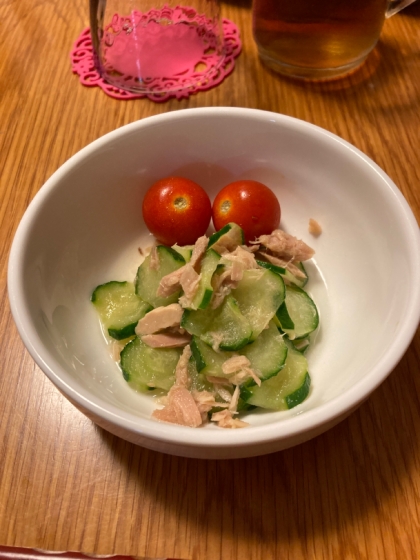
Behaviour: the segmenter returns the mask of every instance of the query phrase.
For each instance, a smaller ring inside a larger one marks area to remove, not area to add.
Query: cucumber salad
[[[222,428],[239,428],[249,425],[241,417],[256,407],[278,411],[290,409],[301,403],[309,394],[311,381],[305,351],[310,343],[310,335],[318,327],[319,319],[316,305],[304,288],[308,278],[303,263],[314,255],[314,251],[302,241],[278,229],[246,245],[242,229],[236,223],[229,223],[212,235],[199,237],[194,245],[182,246],[155,245],[138,268],[134,281],[111,281],[96,287],[91,297],[108,341],[114,341],[118,349],[116,357],[125,381],[136,391],[156,396],[156,406],[152,416],[156,420],[195,427],[211,422]]]

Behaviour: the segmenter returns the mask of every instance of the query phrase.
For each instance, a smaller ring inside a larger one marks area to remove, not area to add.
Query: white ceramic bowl
[[[18,228],[10,254],[8,283],[12,312],[23,341],[37,364],[69,400],[104,429],[139,445],[167,453],[200,458],[236,458],[269,453],[295,445],[327,430],[349,414],[383,381],[402,357],[414,334],[420,315],[420,242],[418,226],[403,196],[387,175],[365,155],[341,139],[311,124],[278,114],[238,108],[203,108],[168,113],[132,123],[104,136],[77,153],[50,178],[33,199]],[[141,202],[145,191],[156,179],[173,174],[186,176],[201,184],[213,197],[222,186],[241,177],[260,180],[276,192],[282,207],[282,227],[314,247],[317,255],[307,266],[311,279],[308,288],[320,310],[321,326],[308,357],[313,386],[305,403],[287,412],[260,412],[247,415],[251,426],[237,431],[210,426],[194,430],[149,419],[155,403],[149,396],[137,394],[126,385],[104,342],[95,311],[89,300],[93,287],[110,279],[132,280],[139,262],[138,246],[151,243],[141,216]],[[315,218],[324,229],[317,240],[308,234],[308,218]]]

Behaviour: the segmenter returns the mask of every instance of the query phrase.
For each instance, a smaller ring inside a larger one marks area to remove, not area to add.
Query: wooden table
[[[46,179],[74,153],[109,130],[147,116],[189,107],[230,105],[277,111],[315,123],[351,142],[377,162],[401,189],[419,220],[420,216],[420,2],[386,22],[380,42],[363,71],[341,82],[314,86],[282,79],[261,66],[252,38],[250,5],[244,0],[222,4],[222,13],[240,26],[244,46],[234,72],[219,87],[186,100],[157,104],[148,100],[116,101],[96,88],[83,87],[70,69],[69,50],[81,30],[88,25],[88,2],[4,0],[0,4],[0,65],[1,273],[0,482],[0,544],[56,550],[78,550],[90,553],[205,559],[379,559],[420,558],[420,333],[416,336],[404,358],[382,386],[347,420],[323,435],[293,449],[263,457],[230,461],[202,461],[167,456],[134,446],[96,427],[61,396],[28,355],[17,333],[9,309],[6,286],[7,258],[12,237],[25,208]]]

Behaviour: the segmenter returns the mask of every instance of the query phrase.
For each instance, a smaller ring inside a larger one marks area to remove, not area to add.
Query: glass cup
[[[101,77],[108,83],[124,90],[136,93],[162,95],[172,92],[191,89],[208,82],[218,71],[223,62],[225,55],[222,26],[220,21],[218,0],[186,0],[185,4],[170,0],[159,3],[159,0],[90,0],[90,25],[96,65]]]
[[[377,42],[385,19],[416,0],[253,0],[253,34],[261,58],[266,65],[275,71],[288,76],[313,80],[331,79],[341,77],[358,68],[365,60]]]

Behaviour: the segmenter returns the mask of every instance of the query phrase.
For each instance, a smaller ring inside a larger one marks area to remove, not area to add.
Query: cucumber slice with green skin
[[[190,391],[196,390],[197,391],[206,391],[213,392],[214,388],[213,384],[208,381],[206,375],[198,371],[196,361],[192,355],[188,363],[188,373],[190,381],[189,387]]]
[[[287,358],[284,368],[276,375],[265,381],[258,387],[258,385],[243,387],[241,391],[241,398],[248,404],[271,410],[286,410],[296,406],[305,400],[309,393],[311,381],[310,376],[307,370],[307,361],[304,355],[289,345]]]
[[[265,261],[257,260],[257,264],[261,267],[272,271],[278,274],[282,277],[286,284],[292,284],[302,288],[306,285],[308,279],[306,271],[301,262],[299,262],[296,266],[301,269],[304,274],[306,275],[305,278],[298,278],[291,272],[287,269],[273,264]]]
[[[301,279],[296,279],[296,277],[294,278],[298,281],[292,282],[299,287],[303,288],[307,283],[308,281],[308,275],[305,268],[303,263],[301,262],[299,262],[295,265],[299,268],[300,268],[305,275],[305,278]]]
[[[295,326],[288,312],[287,306],[286,306],[285,302],[283,302],[277,311],[276,316],[279,322],[279,326],[283,329],[294,329]]]
[[[247,345],[236,353],[223,351],[215,351],[201,340],[198,336],[193,336],[191,343],[192,355],[196,363],[197,371],[202,374],[217,377],[227,378],[222,369],[223,363],[234,355],[244,355],[250,362],[250,367],[255,371],[257,371],[262,380],[268,379],[279,372],[284,365],[288,350],[287,346],[274,323],[270,321],[269,328],[264,330],[255,342]]]
[[[220,255],[212,249],[206,251],[201,263],[200,271],[201,277],[196,295],[193,299],[191,309],[204,309],[208,307],[213,293],[212,280],[213,275],[219,265]]]
[[[239,398],[237,407],[237,411],[240,412],[250,411],[258,407],[255,406],[245,402],[243,399]]]
[[[154,307],[165,306],[177,302],[180,295],[180,290],[168,297],[161,297],[157,296],[157,292],[161,279],[168,274],[182,267],[185,263],[183,256],[172,248],[161,245],[157,247],[157,251],[159,262],[157,270],[150,268],[150,255],[147,256],[143,263],[139,266],[136,277],[135,284],[136,293],[145,301]]]
[[[193,358],[194,358],[197,370],[200,374],[226,378],[222,371],[222,364],[228,359],[233,356],[233,353],[225,352],[217,352],[205,343],[197,336],[193,336],[191,342],[191,349]]]
[[[244,271],[243,279],[239,281],[236,289],[232,290],[231,294],[235,298],[242,313],[246,317],[250,323],[252,328],[252,335],[251,340],[255,340],[275,315],[278,309],[284,300],[285,294],[285,287],[281,276],[269,270],[253,269]]]
[[[188,371],[190,382],[189,389],[192,393],[192,391],[207,391],[213,394],[216,402],[227,403],[219,394],[215,393],[213,384],[209,382],[204,374],[198,372],[196,367],[196,363],[192,355],[189,361],[188,366]],[[212,413],[225,408],[226,407],[217,407],[217,405],[209,411],[208,415],[211,416]],[[246,410],[253,405],[248,405],[242,401],[241,403],[243,407],[242,410]],[[228,392],[233,395],[233,389]],[[238,404],[238,411],[239,409],[239,402]]]
[[[304,339],[299,339],[293,340],[291,341],[295,349],[302,353],[306,352],[310,345],[310,338],[302,338]]]
[[[185,310],[181,322],[181,327],[185,328],[190,334],[200,337],[202,341],[211,346],[217,344],[221,350],[237,350],[243,347],[250,341],[252,333],[252,329],[250,324],[247,319],[243,316],[234,298],[230,294],[217,309],[197,310]]]
[[[176,244],[171,247],[171,248],[180,254],[184,259],[187,264],[190,261],[192,254],[193,249],[194,245],[179,246]]]
[[[218,231],[211,235],[209,239],[208,248],[211,248],[217,252],[222,253],[226,248],[230,251],[234,250],[238,245],[242,245],[245,243],[245,239],[243,231],[237,224],[233,223],[228,223],[222,228]]]
[[[274,322],[270,321],[268,329],[263,330],[259,337],[253,342],[242,349],[239,353],[247,357],[251,363],[250,367],[254,370],[259,372],[259,375],[262,381],[268,379],[276,374],[284,367],[288,352],[288,348],[283,338],[279,332]]]
[[[151,389],[156,388],[168,391],[172,386],[175,380],[175,368],[182,353],[182,349],[176,348],[152,348],[143,343],[140,338],[136,337],[123,348],[120,357],[120,363],[124,378],[132,388],[143,393]]]
[[[262,268],[264,268],[281,275],[284,275],[286,272],[286,268],[280,267],[271,263],[265,261],[257,260],[256,259],[257,264]]]
[[[319,321],[319,317],[316,305],[307,293],[302,289],[295,286],[286,286],[286,292],[285,303],[288,313],[294,324],[294,329],[289,329],[282,325],[282,330],[288,335],[291,340],[305,338],[318,327]],[[280,317],[277,315],[280,321]]]
[[[92,293],[91,300],[95,307],[99,315],[102,326],[113,339],[122,340],[135,334],[135,328],[138,322],[152,307],[144,301],[135,293],[134,284],[131,282],[110,281],[97,287]]]

